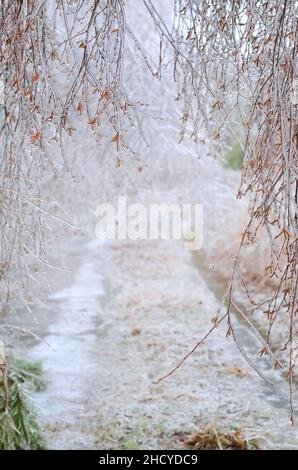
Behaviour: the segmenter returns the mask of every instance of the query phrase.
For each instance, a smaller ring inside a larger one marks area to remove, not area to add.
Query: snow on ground
[[[29,352],[29,358],[42,360],[51,383],[46,391],[36,394],[36,402],[44,411],[43,419],[47,430],[50,447],[62,449],[146,449],[181,448],[180,433],[193,432],[206,426],[211,422],[222,428],[239,427],[247,437],[260,436],[262,448],[292,448],[297,446],[297,433],[290,425],[289,411],[284,403],[249,367],[231,339],[225,339],[226,325],[218,328],[186,363],[169,378],[157,385],[153,382],[169,371],[208,330],[219,306],[218,301],[193,263],[190,252],[184,251],[181,242],[165,241],[148,241],[144,242],[116,241],[102,244],[96,241],[68,247],[68,258],[75,256],[80,260],[75,269],[69,286],[59,289],[59,277],[54,283],[56,290],[46,302],[56,311],[55,317],[43,333],[51,348],[44,343],[34,345]]]

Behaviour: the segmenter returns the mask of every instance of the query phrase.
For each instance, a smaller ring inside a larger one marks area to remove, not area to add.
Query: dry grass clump
[[[186,447],[191,449],[208,450],[257,450],[260,448],[257,438],[250,439],[246,438],[239,430],[229,431],[225,431],[214,426],[209,426],[203,430],[191,435],[185,436],[181,439]]]

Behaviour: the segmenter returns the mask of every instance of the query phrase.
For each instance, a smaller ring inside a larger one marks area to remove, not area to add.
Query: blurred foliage
[[[244,153],[241,145],[239,142],[235,142],[233,145],[231,150],[226,154],[225,159],[225,167],[234,170],[240,170],[242,166],[244,155]]]

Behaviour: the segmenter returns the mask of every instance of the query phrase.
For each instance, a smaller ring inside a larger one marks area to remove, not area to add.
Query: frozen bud
[[[298,105],[298,78],[294,78],[293,83],[293,89],[292,100],[294,105]]]
[[[0,342],[0,366],[5,364],[6,363],[5,354],[5,349],[4,344],[1,340]]]
[[[4,84],[3,80],[0,79],[0,105],[3,104],[4,104]]]

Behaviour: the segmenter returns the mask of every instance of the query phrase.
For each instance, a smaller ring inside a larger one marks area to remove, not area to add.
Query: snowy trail
[[[82,244],[78,263],[70,285],[59,290],[59,281],[56,289],[47,300],[51,308],[56,310],[55,320],[48,325],[44,334],[45,342],[37,344],[29,350],[28,358],[41,360],[51,382],[47,390],[36,394],[36,403],[42,410],[51,448],[80,449],[182,448],[180,433],[193,432],[213,422],[224,428],[239,426],[248,437],[261,436],[263,447],[297,448],[297,431],[290,426],[288,409],[280,408],[279,401],[250,369],[231,340],[225,339],[226,327],[219,328],[185,365],[169,379],[157,385],[153,382],[173,367],[181,358],[208,330],[218,306],[217,300],[192,262],[191,255],[174,242],[117,242],[103,245],[95,241]]]
[[[96,332],[97,326],[100,321],[101,299],[104,294],[104,289],[94,254],[95,250],[101,246],[99,242],[95,241],[84,245],[84,257],[83,264],[77,269],[74,280],[71,285],[49,295],[47,300],[51,307],[56,310],[56,320],[48,326],[44,340],[32,348],[30,354],[31,358],[42,362],[49,384],[46,391],[36,394],[36,403],[39,409],[43,410],[44,419],[49,423],[54,416],[54,426],[64,429],[67,434],[67,428],[76,428],[79,436],[81,417],[88,394],[86,387],[89,378],[96,369],[97,361],[94,351],[97,340]],[[84,445],[86,438],[83,434],[80,440],[76,444],[69,441],[70,445]]]

